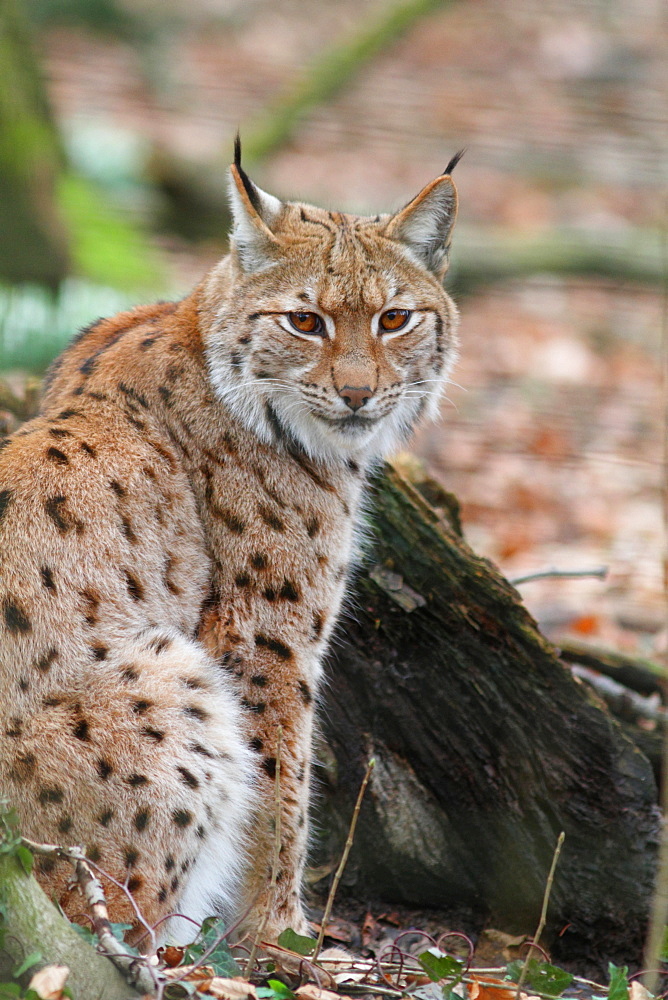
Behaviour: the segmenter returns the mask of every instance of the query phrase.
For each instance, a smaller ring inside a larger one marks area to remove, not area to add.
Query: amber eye
[[[403,309],[390,309],[381,315],[380,320],[380,329],[387,332],[394,332],[402,329],[407,323],[412,315],[411,311]]]
[[[312,312],[292,312],[288,313],[288,318],[294,329],[301,333],[317,335],[321,335],[324,329],[322,320],[320,316]]]

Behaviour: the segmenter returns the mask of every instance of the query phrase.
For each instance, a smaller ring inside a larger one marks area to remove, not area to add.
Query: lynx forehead
[[[233,229],[230,252],[184,301],[143,307],[95,323],[78,335],[52,368],[40,415],[3,443],[0,453],[0,789],[15,806],[25,834],[37,840],[84,845],[90,858],[116,881],[105,884],[113,920],[137,923],[129,892],[146,919],[183,941],[192,938],[192,923],[166,916],[177,912],[197,922],[209,915],[248,913],[243,929],[252,930],[268,911],[267,937],[287,927],[307,931],[300,888],[306,858],[313,716],[324,651],[344,598],[366,468],[406,436],[421,416],[433,414],[455,351],[456,309],[442,288],[457,200],[450,174],[458,158],[398,213],[364,219],[279,200],[258,188],[242,170],[238,148],[231,174]],[[81,912],[64,863],[45,858],[38,872],[45,889],[72,915]],[[273,814],[279,730],[281,734],[281,865],[271,894],[269,876],[275,840]]]

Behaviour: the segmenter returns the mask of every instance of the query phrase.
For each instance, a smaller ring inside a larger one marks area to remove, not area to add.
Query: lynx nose
[[[346,404],[350,408],[355,412],[366,404],[373,394],[373,390],[369,386],[359,387],[344,386],[339,392],[339,394]]]

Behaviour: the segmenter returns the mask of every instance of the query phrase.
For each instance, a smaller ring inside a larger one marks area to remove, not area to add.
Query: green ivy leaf
[[[540,992],[552,997],[559,997],[571,983],[574,977],[564,970],[548,963],[532,958],[528,961],[524,983],[535,992]],[[506,967],[506,977],[515,982],[519,981],[525,964],[524,960],[515,960]]]
[[[304,956],[309,956],[313,954],[317,943],[316,939],[306,936],[297,934],[292,928],[287,928],[278,937],[277,942],[280,946]]]
[[[88,944],[92,946],[96,946],[98,941],[97,936],[88,925],[83,926],[78,924],[71,924],[72,929]]]
[[[429,977],[434,982],[438,982],[444,979],[453,979],[457,982],[461,979],[463,968],[462,963],[451,957],[446,955],[437,955],[430,951],[426,951],[419,955],[418,960],[420,964]]]
[[[23,974],[42,960],[42,954],[38,949],[28,955],[12,972],[13,977],[18,979]]]
[[[296,1000],[295,994],[286,984],[279,980],[275,979],[269,979],[265,986],[256,988],[257,996],[263,1000]]]
[[[124,935],[126,931],[132,929],[132,925],[127,923],[117,922],[116,923],[112,922],[110,925],[113,936],[119,941],[124,943]]]
[[[204,953],[215,944],[215,948],[206,959],[206,964],[212,966],[215,975],[225,978],[233,978],[240,975],[240,969],[230,949],[226,939],[222,936],[226,930],[224,921],[214,916],[204,919],[197,937],[194,942],[187,947],[184,955],[183,964],[195,964],[200,961]]]
[[[611,963],[609,963],[608,969],[610,981],[608,996],[608,1000],[628,1000],[629,994],[628,967],[624,966],[618,967]]]

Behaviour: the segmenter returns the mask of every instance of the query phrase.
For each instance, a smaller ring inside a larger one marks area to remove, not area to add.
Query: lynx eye
[[[390,309],[381,315],[379,322],[381,330],[388,332],[395,332],[401,330],[408,322],[412,314],[411,310],[399,309]]]
[[[312,312],[292,312],[288,313],[288,319],[295,330],[305,334],[320,335],[324,332],[324,328],[322,320],[320,316]]]

